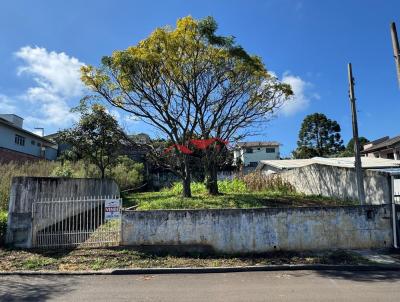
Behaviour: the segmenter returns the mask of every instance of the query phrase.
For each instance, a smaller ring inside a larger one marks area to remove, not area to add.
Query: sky
[[[155,28],[167,25],[175,25],[177,19],[189,15],[198,18],[213,16],[219,25],[218,33],[222,35],[232,35],[249,53],[260,56],[268,69],[284,82],[291,84],[295,95],[266,126],[256,130],[260,133],[246,140],[272,140],[282,143],[281,154],[286,157],[295,148],[301,123],[306,115],[320,111],[341,125],[344,142],[348,142],[352,135],[350,106],[348,98],[347,63],[352,62],[356,86],[355,90],[360,134],[371,140],[384,136],[399,135],[400,92],[397,82],[390,35],[390,22],[395,21],[400,33],[400,0],[242,0],[155,0],[151,1],[105,0],[71,0],[65,1],[43,0],[10,0],[0,4],[0,113],[14,113],[24,118],[24,127],[31,130],[37,127],[44,127],[46,135],[71,126],[78,117],[70,111],[87,92],[80,81],[79,69],[83,64],[99,65],[102,56],[111,54],[114,50],[127,48],[146,38]],[[152,136],[160,135],[149,127],[120,111],[110,108],[110,112],[118,118],[122,126],[130,133],[148,132]]]

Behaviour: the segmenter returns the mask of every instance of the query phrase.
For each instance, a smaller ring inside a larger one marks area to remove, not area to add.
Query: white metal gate
[[[113,196],[107,196],[103,197],[88,197],[57,199],[45,199],[34,202],[32,206],[32,247],[77,247],[106,246],[118,245],[120,240],[121,226],[121,213],[122,201],[119,197]]]

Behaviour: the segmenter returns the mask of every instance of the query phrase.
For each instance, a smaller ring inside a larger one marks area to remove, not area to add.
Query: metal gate
[[[391,204],[392,208],[392,220],[393,226],[394,246],[396,248],[400,248],[400,174],[398,173],[391,173],[392,200]]]
[[[104,197],[88,197],[57,199],[45,199],[34,202],[32,206],[32,220],[33,224],[32,243],[32,247],[78,247],[111,246],[118,245],[120,240],[121,226],[121,213],[122,201],[119,197],[113,196],[106,196]]]

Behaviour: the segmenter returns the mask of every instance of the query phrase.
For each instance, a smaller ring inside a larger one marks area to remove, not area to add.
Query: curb
[[[14,275],[21,276],[33,276],[37,275],[60,276],[74,276],[97,275],[130,275],[165,274],[195,274],[218,273],[250,272],[265,271],[293,271],[304,270],[327,271],[400,271],[400,265],[341,265],[308,264],[304,265],[278,265],[256,266],[232,267],[211,267],[195,268],[191,267],[185,268],[144,268],[122,269],[115,269],[95,271],[16,271],[10,272],[4,271],[0,271],[0,276]]]

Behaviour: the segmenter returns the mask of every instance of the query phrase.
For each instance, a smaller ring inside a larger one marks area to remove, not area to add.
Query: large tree
[[[344,150],[343,141],[340,133],[341,129],[339,124],[334,120],[328,119],[323,113],[315,113],[305,117],[302,123],[297,144],[298,144],[298,148],[293,153],[294,158],[310,158],[316,156],[326,157],[335,155]]]
[[[94,103],[90,109],[85,106],[81,106],[79,110],[81,114],[80,120],[71,128],[63,131],[59,134],[58,140],[71,146],[73,152],[85,160],[97,166],[102,178],[104,178],[106,169],[110,168],[117,163],[118,158],[122,145],[128,140],[122,130],[119,126],[117,121],[113,116],[109,114],[103,106]]]
[[[82,68],[82,79],[89,88],[113,105],[130,113],[160,130],[172,145],[176,164],[174,170],[183,180],[183,196],[190,196],[190,155],[185,151],[193,138],[204,139],[219,138],[230,141],[242,129],[258,121],[265,121],[291,92],[290,86],[278,82],[276,78],[269,74],[259,57],[251,56],[235,43],[233,37],[223,37],[215,35],[217,28],[215,21],[209,17],[198,21],[190,17],[186,17],[179,20],[175,29],[168,27],[156,29],[150,36],[136,45],[121,51],[116,51],[110,56],[102,58],[102,64],[98,69],[88,65]],[[216,181],[215,162],[221,148],[216,143],[203,150],[202,157],[207,176],[207,182],[210,193],[218,193]]]

